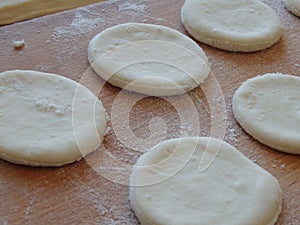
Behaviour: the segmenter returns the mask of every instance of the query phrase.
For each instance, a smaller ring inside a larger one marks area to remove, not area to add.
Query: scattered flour
[[[52,35],[52,39],[57,40],[63,38],[67,38],[78,37],[78,35],[81,35],[89,32],[93,30],[104,21],[101,17],[93,18],[84,17],[81,13],[79,9],[76,13],[74,18],[71,23],[65,26],[57,27]]]
[[[285,164],[281,164],[280,167],[280,169],[285,169],[286,165]]]
[[[106,225],[137,225],[139,224],[130,208],[129,203],[128,205],[129,200],[127,197],[120,205],[119,199],[124,197],[125,192],[127,196],[127,190],[124,190],[124,187],[121,185],[114,184],[108,181],[104,181],[102,185],[102,189],[97,188],[88,184],[84,181],[80,180],[83,178],[78,178],[77,182],[73,181],[75,186],[77,190],[76,192],[78,197],[82,199],[85,202],[89,204],[92,208],[96,209],[100,217],[96,220],[97,224]],[[115,192],[114,198],[111,198],[111,196],[107,196],[106,194],[108,190]]]
[[[35,68],[36,71],[43,71],[44,72],[53,70],[53,67],[48,65],[37,64]]]
[[[133,11],[139,14],[145,14],[147,13],[147,9],[145,5],[143,4],[139,4],[141,5],[134,3],[126,2],[122,2],[124,3],[119,4],[119,11]]]
[[[228,128],[227,132],[226,133],[226,138],[225,136],[226,141],[230,142],[231,143],[235,146],[237,146],[238,142],[238,135],[235,129],[233,128]]]
[[[30,214],[35,198],[36,197],[34,197],[30,199],[28,205],[25,209],[25,217],[24,217],[27,222],[29,219]]]

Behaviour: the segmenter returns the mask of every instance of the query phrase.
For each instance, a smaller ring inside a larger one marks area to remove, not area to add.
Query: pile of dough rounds
[[[284,152],[296,154],[300,154],[300,141],[299,137],[300,131],[300,78],[295,76],[288,75],[277,73],[270,73],[250,79],[245,82],[239,87],[234,96],[232,102],[234,115],[237,120],[244,129],[257,140],[271,147]]]
[[[167,96],[181,94],[193,89],[203,82],[209,74],[210,70],[208,64],[208,60],[202,49],[192,40],[178,31],[164,26],[139,23],[127,23],[108,28],[97,35],[90,41],[88,49],[89,60],[93,68],[101,77],[117,87],[147,95],[154,96]]]
[[[273,9],[258,0],[186,0],[182,8],[181,17],[183,23],[187,31],[196,39],[204,43],[220,49],[231,51],[251,52],[265,49],[276,43],[280,38],[282,34],[282,27],[280,19]]]
[[[287,9],[295,15],[299,17],[300,17],[300,0],[283,0],[284,3]]]
[[[132,207],[142,225],[181,225],[185,224],[192,225],[231,225],[235,224],[242,225],[274,225],[281,211],[282,200],[280,187],[276,179],[269,173],[248,159],[232,146],[218,139],[201,137],[185,137],[187,138],[172,139],[159,144],[150,151],[141,156],[133,169],[130,184],[130,199]],[[199,172],[199,165],[205,150],[207,154],[219,152],[210,167],[203,172]]]
[[[16,71],[6,71],[0,75],[0,122],[1,126],[0,135],[0,157],[13,163],[34,166],[61,166],[76,161],[80,159],[97,148],[101,143],[106,130],[106,113],[101,103],[96,96],[83,86],[67,78],[58,75],[31,71],[14,70]]]

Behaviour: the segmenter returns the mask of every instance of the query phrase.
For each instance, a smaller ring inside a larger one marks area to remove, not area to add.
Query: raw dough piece
[[[139,158],[131,176],[131,188],[130,196],[131,204],[142,225],[213,225],[274,225],[281,211],[281,204],[282,200],[280,187],[276,179],[266,171],[255,164],[230,145],[217,139],[207,138],[187,137],[189,138],[174,139],[163,142]],[[206,148],[209,153],[219,153],[208,169],[203,172],[199,172],[200,161]]]
[[[162,96],[181,94],[191,90],[203,82],[209,73],[208,59],[202,49],[196,43],[186,36],[177,31],[167,27],[156,25],[133,23],[128,23],[115,26],[107,29],[95,36],[90,42],[88,50],[89,60],[96,73],[115,86],[147,95]]]
[[[61,11],[87,5],[93,3],[100,2],[103,0],[0,0],[0,25],[2,25],[16,22],[41,16]]]
[[[287,9],[295,15],[299,17],[300,17],[300,0],[283,0]]]
[[[234,116],[243,128],[254,138],[267,145],[278,150],[290,153],[300,154],[300,78],[295,76],[285,75],[278,73],[268,74],[250,79],[245,82],[239,87],[234,96],[232,103]]]
[[[67,78],[61,76],[33,71],[26,71],[17,70],[13,71],[6,71],[0,75],[0,158],[14,163],[35,166],[59,166],[73,162],[80,159],[95,149],[101,144],[106,128],[106,114],[102,104],[95,95],[83,86]]]
[[[280,38],[282,34],[282,26],[279,16],[268,6],[257,0],[186,0],[182,8],[181,18],[184,25],[187,30],[193,37],[202,42],[217,48],[232,51],[251,52],[265,49],[276,43]]]

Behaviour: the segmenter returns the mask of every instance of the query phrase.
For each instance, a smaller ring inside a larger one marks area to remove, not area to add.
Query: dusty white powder
[[[137,4],[128,2],[124,2],[120,4],[119,5],[119,11],[133,11],[140,14],[145,14],[147,13],[147,9],[145,5],[143,4]]]
[[[63,38],[67,38],[78,37],[78,35],[80,35],[84,34],[93,30],[100,24],[103,22],[103,19],[98,17],[99,18],[92,18],[84,17],[81,13],[80,11],[77,11],[74,18],[71,23],[66,25],[66,26],[57,27],[52,35],[53,39],[55,40]]]
[[[27,222],[29,219],[30,213],[35,199],[35,195],[34,197],[30,199],[28,204],[26,208],[25,209],[25,217],[24,217]]]
[[[285,164],[281,164],[280,167],[280,169],[285,169],[286,165]]]
[[[232,128],[230,128],[227,130],[227,134],[226,135],[228,140],[234,144],[235,145],[237,145],[238,140],[236,130]]]

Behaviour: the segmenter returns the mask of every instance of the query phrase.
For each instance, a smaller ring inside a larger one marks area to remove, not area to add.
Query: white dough
[[[196,43],[186,36],[177,31],[167,27],[156,25],[133,23],[127,23],[108,28],[97,35],[90,41],[88,52],[89,60],[93,68],[101,77],[117,87],[147,95],[158,96],[164,96],[181,94],[193,89],[205,80],[209,73],[209,69],[207,57],[203,51]]]
[[[275,149],[289,153],[300,154],[300,78],[295,76],[285,75],[278,73],[271,74],[273,73],[255,77],[248,80],[239,87],[234,96],[232,103],[234,116],[243,128],[252,136],[259,141]]]
[[[287,9],[295,15],[299,17],[300,17],[300,0],[283,0]]]
[[[272,8],[257,0],[186,0],[182,8],[181,19],[187,31],[195,38],[199,41],[217,48],[232,51],[251,52],[265,49],[276,43],[280,38],[282,34],[282,25],[279,17]]]
[[[59,166],[79,160],[87,154],[94,150],[101,144],[106,128],[106,113],[101,103],[96,96],[83,86],[67,78],[53,74],[30,71],[14,70],[16,71],[6,71],[0,75],[0,158],[14,163],[35,166]]]
[[[187,137],[165,141],[140,157],[133,169],[131,178],[130,199],[132,207],[142,225],[251,225],[274,225],[281,211],[281,205],[282,201],[281,190],[277,181],[272,175],[249,160],[231,145],[214,138]],[[200,172],[199,167],[204,151],[208,154],[217,154],[216,158],[207,170]]]

